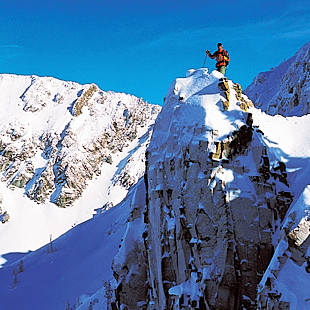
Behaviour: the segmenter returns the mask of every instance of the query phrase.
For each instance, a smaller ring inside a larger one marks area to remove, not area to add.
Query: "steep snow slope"
[[[113,276],[111,266],[113,257],[117,254],[122,237],[125,234],[129,215],[132,210],[141,209],[145,202],[145,193],[144,184],[142,180],[131,189],[123,202],[103,213],[99,213],[90,220],[75,227],[58,239],[36,251],[22,258],[24,271],[17,274],[16,284],[12,275],[14,269],[19,270],[20,260],[12,264],[0,269],[0,308],[4,310],[31,309],[57,310],[68,309],[67,305],[81,309],[89,309],[90,303],[94,303],[102,309],[108,309],[106,303],[104,282],[110,282]],[[97,291],[101,292],[95,297],[91,296]]]
[[[0,193],[0,215],[3,220],[9,215],[9,221],[0,225],[0,246],[1,264],[5,264],[7,260],[11,262],[12,256],[7,253],[33,251],[59,236],[72,227],[92,217],[95,209],[108,208],[120,202],[126,195],[129,188],[139,180],[144,172],[144,154],[152,132],[152,126],[160,110],[159,106],[149,104],[136,97],[122,93],[104,92],[95,85],[81,85],[77,83],[61,81],[50,77],[22,76],[2,74],[0,78],[0,168],[1,172]]]
[[[272,165],[277,161],[283,161],[286,165],[288,174],[288,178],[290,185],[290,189],[295,193],[295,201],[299,197],[307,185],[310,184],[310,178],[306,176],[310,172],[309,168],[310,160],[310,141],[308,135],[310,131],[310,115],[306,115],[302,117],[284,117],[279,115],[271,116],[264,113],[257,109],[251,109],[254,121],[254,125],[257,125],[264,134],[262,138],[268,148],[268,152],[271,164]]]
[[[139,309],[187,309],[191,307],[197,309],[257,309],[257,288],[261,280],[262,304],[285,308],[291,300],[283,295],[283,299],[267,300],[263,296],[272,296],[264,285],[264,272],[269,273],[268,264],[278,257],[280,243],[291,233],[282,227],[288,217],[295,228],[301,220],[305,206],[298,201],[308,184],[310,144],[304,133],[310,130],[309,116],[285,118],[281,116],[270,116],[254,108],[245,96],[241,94],[240,87],[231,81],[223,81],[223,76],[215,70],[209,74],[207,69],[189,70],[186,78],[180,78],[174,81],[168,91],[163,109],[156,122],[151,142],[147,152],[146,171],[146,185],[147,197],[144,218],[146,227],[127,256],[114,262],[113,267],[117,282],[116,304],[118,308]],[[294,208],[300,209],[299,217],[295,215]],[[142,269],[142,265],[148,265],[147,271]],[[126,235],[124,241],[120,251],[126,243]],[[300,298],[296,293],[295,298]]]
[[[272,115],[279,114],[286,116],[299,116],[310,113],[310,42],[305,45],[292,57],[275,68],[267,72],[260,73],[245,90],[245,94],[255,103],[255,106]]]

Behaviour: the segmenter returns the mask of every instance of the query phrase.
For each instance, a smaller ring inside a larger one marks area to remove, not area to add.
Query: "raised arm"
[[[212,59],[214,59],[216,56],[216,52],[213,54],[211,54],[209,50],[206,50],[207,55]]]

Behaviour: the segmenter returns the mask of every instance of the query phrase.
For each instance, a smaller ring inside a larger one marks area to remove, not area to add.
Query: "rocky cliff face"
[[[279,241],[269,265],[258,287],[257,307],[260,309],[307,309],[310,307],[310,290],[308,284],[310,280],[310,243],[309,232],[310,188],[308,184],[289,213],[281,231]]]
[[[139,237],[123,261],[118,260],[113,267],[118,283],[115,306],[119,309],[191,309],[256,309],[257,288],[273,256],[279,229],[294,197],[288,186],[286,166],[283,162],[270,163],[267,147],[262,138],[263,133],[258,127],[253,125],[253,117],[251,113],[245,112],[253,105],[241,91],[240,86],[222,78],[222,75],[214,71],[210,75],[206,69],[188,71],[186,78],[176,80],[169,88],[162,111],[156,122],[152,139],[147,152],[145,181],[146,191],[146,205],[144,213],[145,228],[140,229],[143,241]]]
[[[267,72],[260,73],[246,89],[245,92],[250,99],[255,103],[255,106],[272,115],[279,114],[285,116],[300,116],[310,113],[310,42],[305,45],[292,57],[275,68]]]
[[[149,104],[138,98],[126,94],[102,91],[95,84],[87,85],[81,85],[77,83],[60,81],[54,78],[31,76],[0,75],[0,102],[5,116],[1,118],[0,135],[0,159],[1,181],[6,183],[11,188],[17,187],[24,188],[27,196],[38,203],[52,201],[60,207],[67,207],[72,205],[74,201],[80,197],[87,184],[88,180],[101,173],[104,163],[111,164],[115,156],[133,141],[144,136],[138,144],[145,149],[151,134],[151,126],[154,122],[160,110],[159,106]],[[119,169],[114,181],[127,189],[143,175],[144,169],[143,164],[137,163],[137,167],[130,173],[129,169],[125,170]],[[140,160],[139,156],[129,157],[124,167],[134,165],[131,161]]]

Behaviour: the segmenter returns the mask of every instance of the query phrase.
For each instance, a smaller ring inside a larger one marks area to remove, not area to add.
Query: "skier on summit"
[[[226,69],[229,63],[229,56],[227,51],[223,49],[223,47],[222,43],[219,43],[217,44],[218,50],[212,55],[209,50],[206,50],[207,55],[212,59],[216,58],[217,63],[216,64],[217,71],[221,72],[224,76],[225,75]]]

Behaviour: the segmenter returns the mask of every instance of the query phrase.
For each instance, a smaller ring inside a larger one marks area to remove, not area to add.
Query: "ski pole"
[[[207,54],[206,54],[203,65],[203,69],[204,67],[207,56]]]

